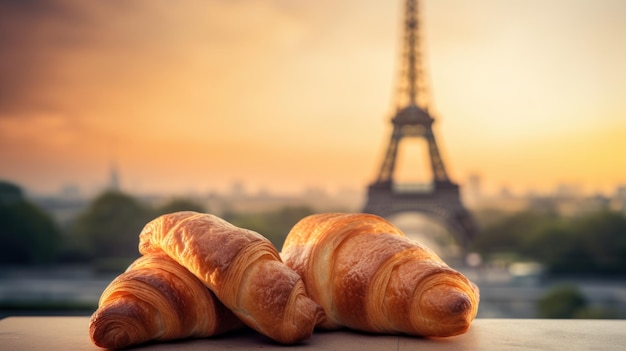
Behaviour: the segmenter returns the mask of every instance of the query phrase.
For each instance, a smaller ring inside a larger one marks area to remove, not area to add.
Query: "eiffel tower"
[[[420,212],[436,220],[452,232],[461,247],[466,251],[476,231],[473,219],[460,200],[459,186],[449,178],[438,148],[432,128],[434,119],[429,112],[420,46],[418,0],[406,0],[402,65],[397,96],[397,111],[391,120],[393,129],[388,147],[376,180],[368,186],[367,200],[363,212],[376,214],[384,217],[403,212]],[[396,184],[394,177],[399,146],[405,138],[422,138],[426,142],[432,175],[432,183],[427,187],[411,187],[406,184]]]

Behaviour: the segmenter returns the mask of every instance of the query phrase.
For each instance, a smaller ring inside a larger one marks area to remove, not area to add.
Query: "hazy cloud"
[[[0,0],[0,176],[23,179],[25,183],[52,187],[69,174],[67,169],[82,170],[86,182],[94,165],[107,163],[114,145],[120,145],[121,161],[136,168],[139,177],[176,171],[197,176],[201,184],[209,173],[227,179],[231,175],[267,173],[267,185],[278,175],[300,182],[332,181],[340,176],[353,184],[355,176],[371,172],[372,160],[384,140],[400,41],[400,17],[402,1],[360,0],[331,1],[257,0],[25,0]],[[502,174],[501,160],[511,160],[510,155],[527,155],[521,168],[538,169],[532,158],[567,137],[577,141],[582,132],[605,136],[604,129],[623,131],[624,73],[623,17],[626,0],[576,1],[502,0],[433,0],[424,2],[427,73],[431,77],[435,109],[442,112],[439,127],[452,159],[449,163],[461,173],[478,166],[493,179],[512,180],[513,174]],[[590,174],[577,152],[565,146],[560,157],[574,167],[551,177],[577,173]],[[325,169],[327,162],[349,166],[341,175],[326,171],[327,180],[313,171]],[[278,149],[291,169],[279,169],[273,165]],[[229,150],[211,155],[211,162],[198,162],[213,150]],[[523,176],[514,181],[529,185],[534,181]],[[50,172],[58,172],[57,180],[47,179]],[[616,180],[617,172],[606,172]],[[367,160],[355,162],[355,155]]]
[[[77,7],[68,5],[65,1],[57,0],[48,1],[40,0],[2,0],[0,6],[0,117],[10,115],[20,114],[26,110],[41,109],[53,109],[54,102],[43,96],[39,86],[42,81],[55,80],[54,71],[50,69],[59,53],[84,42],[85,38],[81,37],[89,25],[89,21],[85,14]]]

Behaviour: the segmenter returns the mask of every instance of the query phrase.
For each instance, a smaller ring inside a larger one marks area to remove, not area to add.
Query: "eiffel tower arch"
[[[369,185],[367,191],[367,199],[363,212],[375,214],[386,217],[405,212],[417,212],[428,216],[446,227],[455,237],[463,251],[467,251],[471,240],[475,237],[477,230],[472,217],[461,201],[459,186],[449,178],[434,135],[432,127],[435,120],[429,112],[427,94],[420,49],[418,0],[406,0],[403,27],[404,31],[402,61],[402,69],[400,73],[395,115],[391,119],[393,128],[384,158],[376,180]],[[402,142],[410,138],[418,138],[425,141],[428,151],[430,170],[432,174],[432,183],[425,186],[411,186],[407,184],[399,184],[394,180],[399,148]]]

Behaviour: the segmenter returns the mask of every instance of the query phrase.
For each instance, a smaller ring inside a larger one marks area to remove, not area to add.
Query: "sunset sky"
[[[34,193],[55,193],[70,183],[89,194],[106,184],[111,166],[116,165],[124,190],[142,193],[174,193],[224,191],[236,180],[245,183],[250,191],[293,192],[312,186],[334,191],[345,188],[362,189],[376,177],[389,137],[401,39],[402,0],[299,1],[295,0],[92,1],[72,0],[0,0],[0,179],[11,181]],[[422,0],[422,37],[437,140],[451,179],[462,184],[472,174],[480,174],[485,191],[495,191],[505,186],[516,192],[548,192],[560,184],[579,184],[584,191],[610,193],[626,180],[626,0]]]

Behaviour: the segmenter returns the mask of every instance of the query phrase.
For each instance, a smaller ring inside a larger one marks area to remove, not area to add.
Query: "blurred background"
[[[159,1],[0,0],[0,315],[91,315],[105,286],[137,257],[138,233],[146,222],[162,213],[188,209],[217,214],[235,224],[264,234],[279,248],[292,225],[309,213],[362,210],[368,184],[374,180],[388,142],[400,55],[403,1],[360,0],[303,2],[282,0],[188,1],[182,4]],[[453,235],[428,218],[411,212],[389,218],[411,236],[427,244],[481,287],[480,318],[626,318],[626,53],[626,2],[619,0],[421,0],[422,46],[438,143],[451,178],[461,185],[462,200],[481,228],[468,256],[461,256]],[[423,159],[423,145],[412,144],[400,154],[399,181],[427,181],[427,167],[409,161]]]

